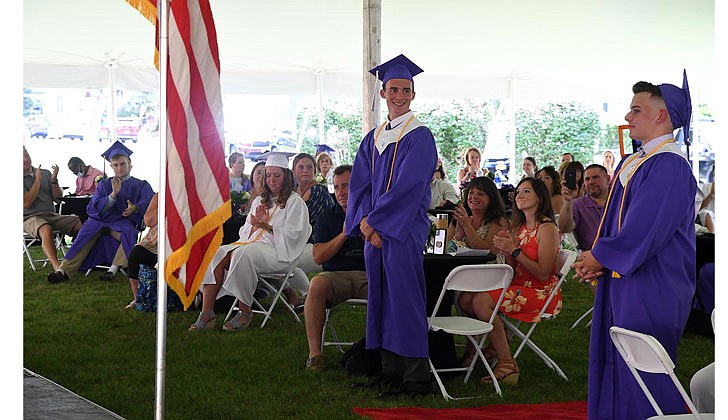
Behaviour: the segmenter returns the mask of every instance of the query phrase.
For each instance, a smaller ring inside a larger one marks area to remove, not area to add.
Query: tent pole
[[[510,103],[509,112],[509,151],[510,169],[508,177],[510,183],[515,186],[518,180],[516,178],[518,173],[516,169],[516,160],[515,156],[516,152],[516,126],[515,122],[516,116],[516,87],[517,75],[514,74],[508,77],[509,85],[509,99]]]
[[[319,70],[315,71],[317,83],[318,105],[318,126],[319,140],[318,144],[325,144],[324,112],[323,104],[322,83],[323,70]]]
[[[372,82],[369,70],[379,64],[381,60],[381,0],[363,0],[363,74],[362,85],[363,89],[362,104],[363,119],[362,124],[362,137],[378,125],[380,110],[380,103],[378,95],[376,95],[377,85],[377,81]]]
[[[158,244],[157,318],[155,388],[155,420],[164,420],[165,390],[165,374],[167,311],[167,286],[165,272],[166,250],[166,185],[168,117],[167,112],[167,86],[166,82],[168,62],[168,42],[169,4],[168,0],[162,0],[157,3],[159,18],[159,41],[160,55],[159,63],[160,117],[159,143],[160,159],[158,197],[158,230],[161,234]]]
[[[109,135],[109,139],[113,145],[116,140],[116,117],[115,98],[114,75],[114,69],[117,65],[115,59],[108,59],[106,66],[108,70],[109,95],[110,101],[110,106],[109,113],[108,117],[110,122]]]

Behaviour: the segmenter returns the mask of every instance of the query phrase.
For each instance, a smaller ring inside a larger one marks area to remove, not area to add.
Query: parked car
[[[238,151],[244,153],[247,158],[256,161],[261,154],[268,152],[280,151],[291,152],[296,152],[296,141],[285,132],[272,135],[270,139],[246,141],[239,144]]]
[[[136,143],[138,139],[139,129],[139,119],[131,117],[126,118],[118,118],[117,120],[115,129],[116,133],[116,139],[123,143],[128,140],[130,140],[134,143]],[[107,126],[102,126],[99,131],[99,141],[112,140],[110,137],[110,128]]]
[[[50,122],[46,116],[42,115],[32,115],[27,118],[26,123],[31,137],[40,137],[47,138],[49,130]]]

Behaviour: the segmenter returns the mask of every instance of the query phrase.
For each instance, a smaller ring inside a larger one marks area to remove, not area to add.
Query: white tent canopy
[[[596,101],[625,100],[633,83],[639,80],[680,84],[682,69],[687,68],[695,103],[709,103],[714,80],[714,3],[710,0],[681,1],[581,0],[541,1],[452,0],[447,2],[431,0],[382,0],[382,59],[387,59],[403,52],[426,70],[417,80],[417,90],[428,97],[476,97]],[[271,0],[264,2],[228,0],[211,0],[218,36],[224,93],[263,94],[316,94],[320,83],[323,95],[360,97],[362,90],[362,0]],[[57,87],[99,88],[108,86],[107,62],[115,61],[115,87],[128,89],[157,90],[158,79],[152,64],[154,27],[123,0],[76,0],[70,3],[47,0],[24,0],[24,86],[40,88]]]

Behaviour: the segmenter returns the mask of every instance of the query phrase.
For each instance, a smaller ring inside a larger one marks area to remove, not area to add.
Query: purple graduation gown
[[[594,256],[605,268],[605,274],[600,277],[595,298],[589,353],[588,419],[642,419],[655,415],[652,407],[611,341],[608,330],[612,326],[618,326],[654,336],[665,348],[675,363],[678,344],[687,320],[696,284],[695,255],[696,250],[694,220],[695,216],[694,204],[697,186],[688,163],[682,156],[670,152],[655,154],[639,167],[628,184],[622,215],[622,228],[618,229],[620,203],[624,188],[619,179],[615,179],[611,197],[599,238],[592,250]],[[665,414],[686,413],[685,404],[667,375],[655,374],[640,374]],[[618,273],[619,277],[614,279],[613,272]]]
[[[113,207],[102,213],[104,207],[112,190],[111,183],[112,178],[103,179],[98,185],[95,192],[87,207],[88,218],[83,224],[71,247],[66,254],[66,258],[72,258],[97,232],[106,227],[115,231],[121,232],[122,244],[127,257],[137,241],[138,231],[137,227],[141,225],[143,217],[154,194],[153,190],[148,182],[131,177],[122,183],[121,191],[117,196]],[[106,264],[111,263],[120,243],[108,235],[102,235],[98,240],[80,267],[80,270],[86,270],[100,264]],[[127,199],[138,207],[138,211],[127,217],[122,216],[123,211],[127,208]]]
[[[430,226],[427,211],[431,197],[430,182],[438,158],[433,135],[427,127],[419,126],[403,136],[399,142],[389,191],[386,191],[395,145],[390,143],[381,155],[378,150],[373,150],[374,130],[368,133],[361,143],[354,162],[350,180],[346,219],[346,235],[351,236],[360,235],[359,222],[367,215],[367,221],[382,237],[382,249],[375,248],[370,242],[365,242],[365,261],[368,280],[368,297],[366,331],[366,346],[370,349],[383,348],[404,357],[428,357],[428,332],[426,308],[426,291],[423,264],[423,254]],[[374,171],[372,175],[372,159],[374,159]]]

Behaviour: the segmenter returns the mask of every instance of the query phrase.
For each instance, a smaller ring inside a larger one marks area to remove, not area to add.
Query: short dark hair
[[[73,171],[74,173],[79,171],[80,170],[85,170],[86,166],[82,159],[78,157],[71,157],[69,160],[67,165],[69,169]]]
[[[348,171],[349,172],[353,171],[352,170],[352,165],[346,164],[347,165],[343,165],[337,166],[334,170],[333,175],[336,176],[341,175]]]
[[[602,171],[606,174],[608,174],[608,172],[605,166],[598,164],[594,163],[589,165],[584,169],[584,173],[585,172],[590,169],[597,168],[595,169],[599,169]]]
[[[538,168],[537,165],[535,158],[531,156],[528,156],[523,159],[531,161],[536,169]]]
[[[641,81],[633,85],[632,90],[634,95],[635,94],[646,92],[650,94],[650,96],[655,96],[663,99],[663,94],[659,87],[652,84],[652,83]]]

